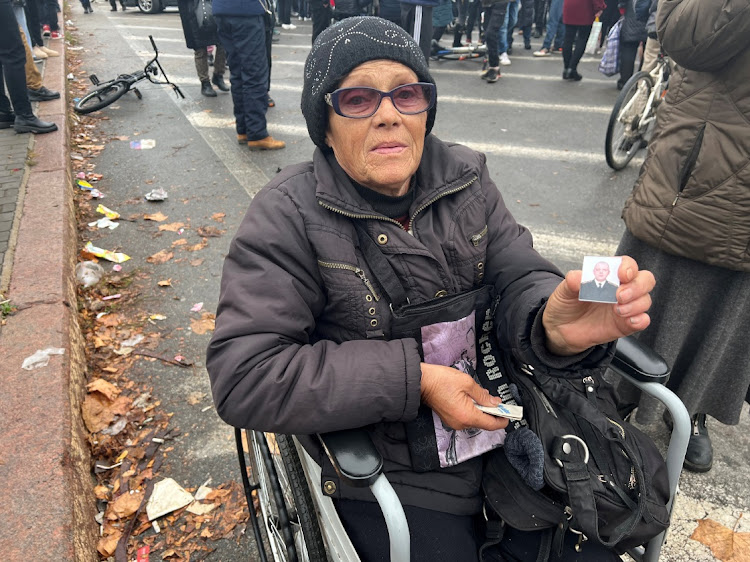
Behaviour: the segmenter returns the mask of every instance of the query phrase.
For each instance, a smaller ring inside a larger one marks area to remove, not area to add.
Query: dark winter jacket
[[[592,25],[595,19],[595,14],[604,10],[606,6],[604,0],[565,0],[563,6],[563,23],[566,25],[576,25],[587,26]]]
[[[218,41],[216,26],[205,26],[199,29],[197,18],[195,14],[197,0],[178,0],[178,7],[187,48],[194,50],[212,45],[216,45]]]
[[[213,14],[216,16],[254,16],[266,14],[266,2],[263,0],[213,0]]]
[[[672,74],[665,103],[658,109],[656,129],[640,176],[623,212],[626,225],[636,237],[665,252],[740,271],[750,271],[750,0],[727,0],[723,2],[707,2],[703,0],[660,0],[656,26],[662,47],[679,66]]]
[[[625,7],[624,17],[620,34],[620,40],[624,42],[631,42],[638,43],[647,40],[646,26],[651,0],[626,0],[620,5]]]
[[[442,295],[464,292],[485,283],[493,283],[500,298],[496,320],[501,346],[542,370],[549,366],[574,368],[580,361],[601,361],[608,351],[603,346],[574,357],[552,356],[545,349],[541,315],[545,301],[562,279],[557,269],[534,251],[530,233],[514,221],[489,175],[484,156],[465,147],[443,143],[430,134],[417,175],[410,233],[395,220],[379,214],[360,196],[334,158],[317,149],[313,161],[288,167],[255,196],[231,246],[224,265],[215,331],[206,357],[217,412],[229,425],[297,435],[367,426],[385,460],[384,470],[404,504],[460,514],[476,513],[480,507],[481,459],[474,459],[450,468],[419,474],[412,471],[403,422],[414,420],[420,403],[421,359],[415,339],[388,340],[391,323],[390,307],[358,248],[355,219],[365,226],[405,285],[412,304]],[[299,438],[323,469],[324,478],[339,482],[314,438]],[[373,499],[369,491],[337,485],[336,497]]]

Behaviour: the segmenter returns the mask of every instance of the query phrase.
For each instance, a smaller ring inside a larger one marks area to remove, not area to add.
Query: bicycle
[[[657,109],[664,99],[667,93],[670,70],[668,57],[660,51],[655,68],[650,72],[641,71],[633,75],[625,84],[615,103],[610,117],[605,140],[605,154],[608,165],[615,170],[622,170],[641,148],[645,148],[650,140],[655,126]]]
[[[134,84],[144,79],[154,84],[169,84],[180,98],[185,99],[184,95],[178,86],[169,80],[158,60],[159,53],[152,36],[148,36],[154,50],[155,56],[148,61],[143,69],[130,74],[120,74],[117,78],[102,83],[93,73],[89,78],[96,88],[79,99],[74,106],[75,111],[80,114],[87,114],[102,109],[111,104],[128,92],[132,90],[138,99],[142,100],[142,94]],[[163,81],[155,79],[159,74],[163,77]]]

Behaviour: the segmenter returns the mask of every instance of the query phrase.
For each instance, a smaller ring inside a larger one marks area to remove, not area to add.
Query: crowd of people
[[[60,39],[58,16],[60,9],[56,0],[0,0],[0,129],[14,128],[17,133],[49,133],[57,130],[56,124],[39,119],[33,112],[31,102],[43,102],[60,98],[60,93],[45,87],[37,63],[49,57],[58,57],[59,53],[45,45],[43,37],[48,37],[50,41]]]

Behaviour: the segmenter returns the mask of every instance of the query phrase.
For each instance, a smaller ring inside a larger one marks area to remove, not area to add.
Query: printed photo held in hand
[[[616,292],[620,284],[618,276],[618,270],[622,261],[621,257],[586,256],[583,261],[581,286],[578,300],[592,302],[617,303]]]

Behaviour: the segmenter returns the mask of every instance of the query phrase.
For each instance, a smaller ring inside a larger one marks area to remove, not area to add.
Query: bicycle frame
[[[668,59],[662,51],[658,57],[656,66],[649,73],[653,81],[653,86],[643,109],[640,113],[638,124],[638,131],[645,131],[650,124],[656,119],[656,112],[651,110],[655,104],[657,96],[661,97],[663,94],[663,87],[666,83],[666,79],[668,63]],[[637,97],[633,96],[628,102],[620,111],[620,115],[628,115],[633,106]]]

